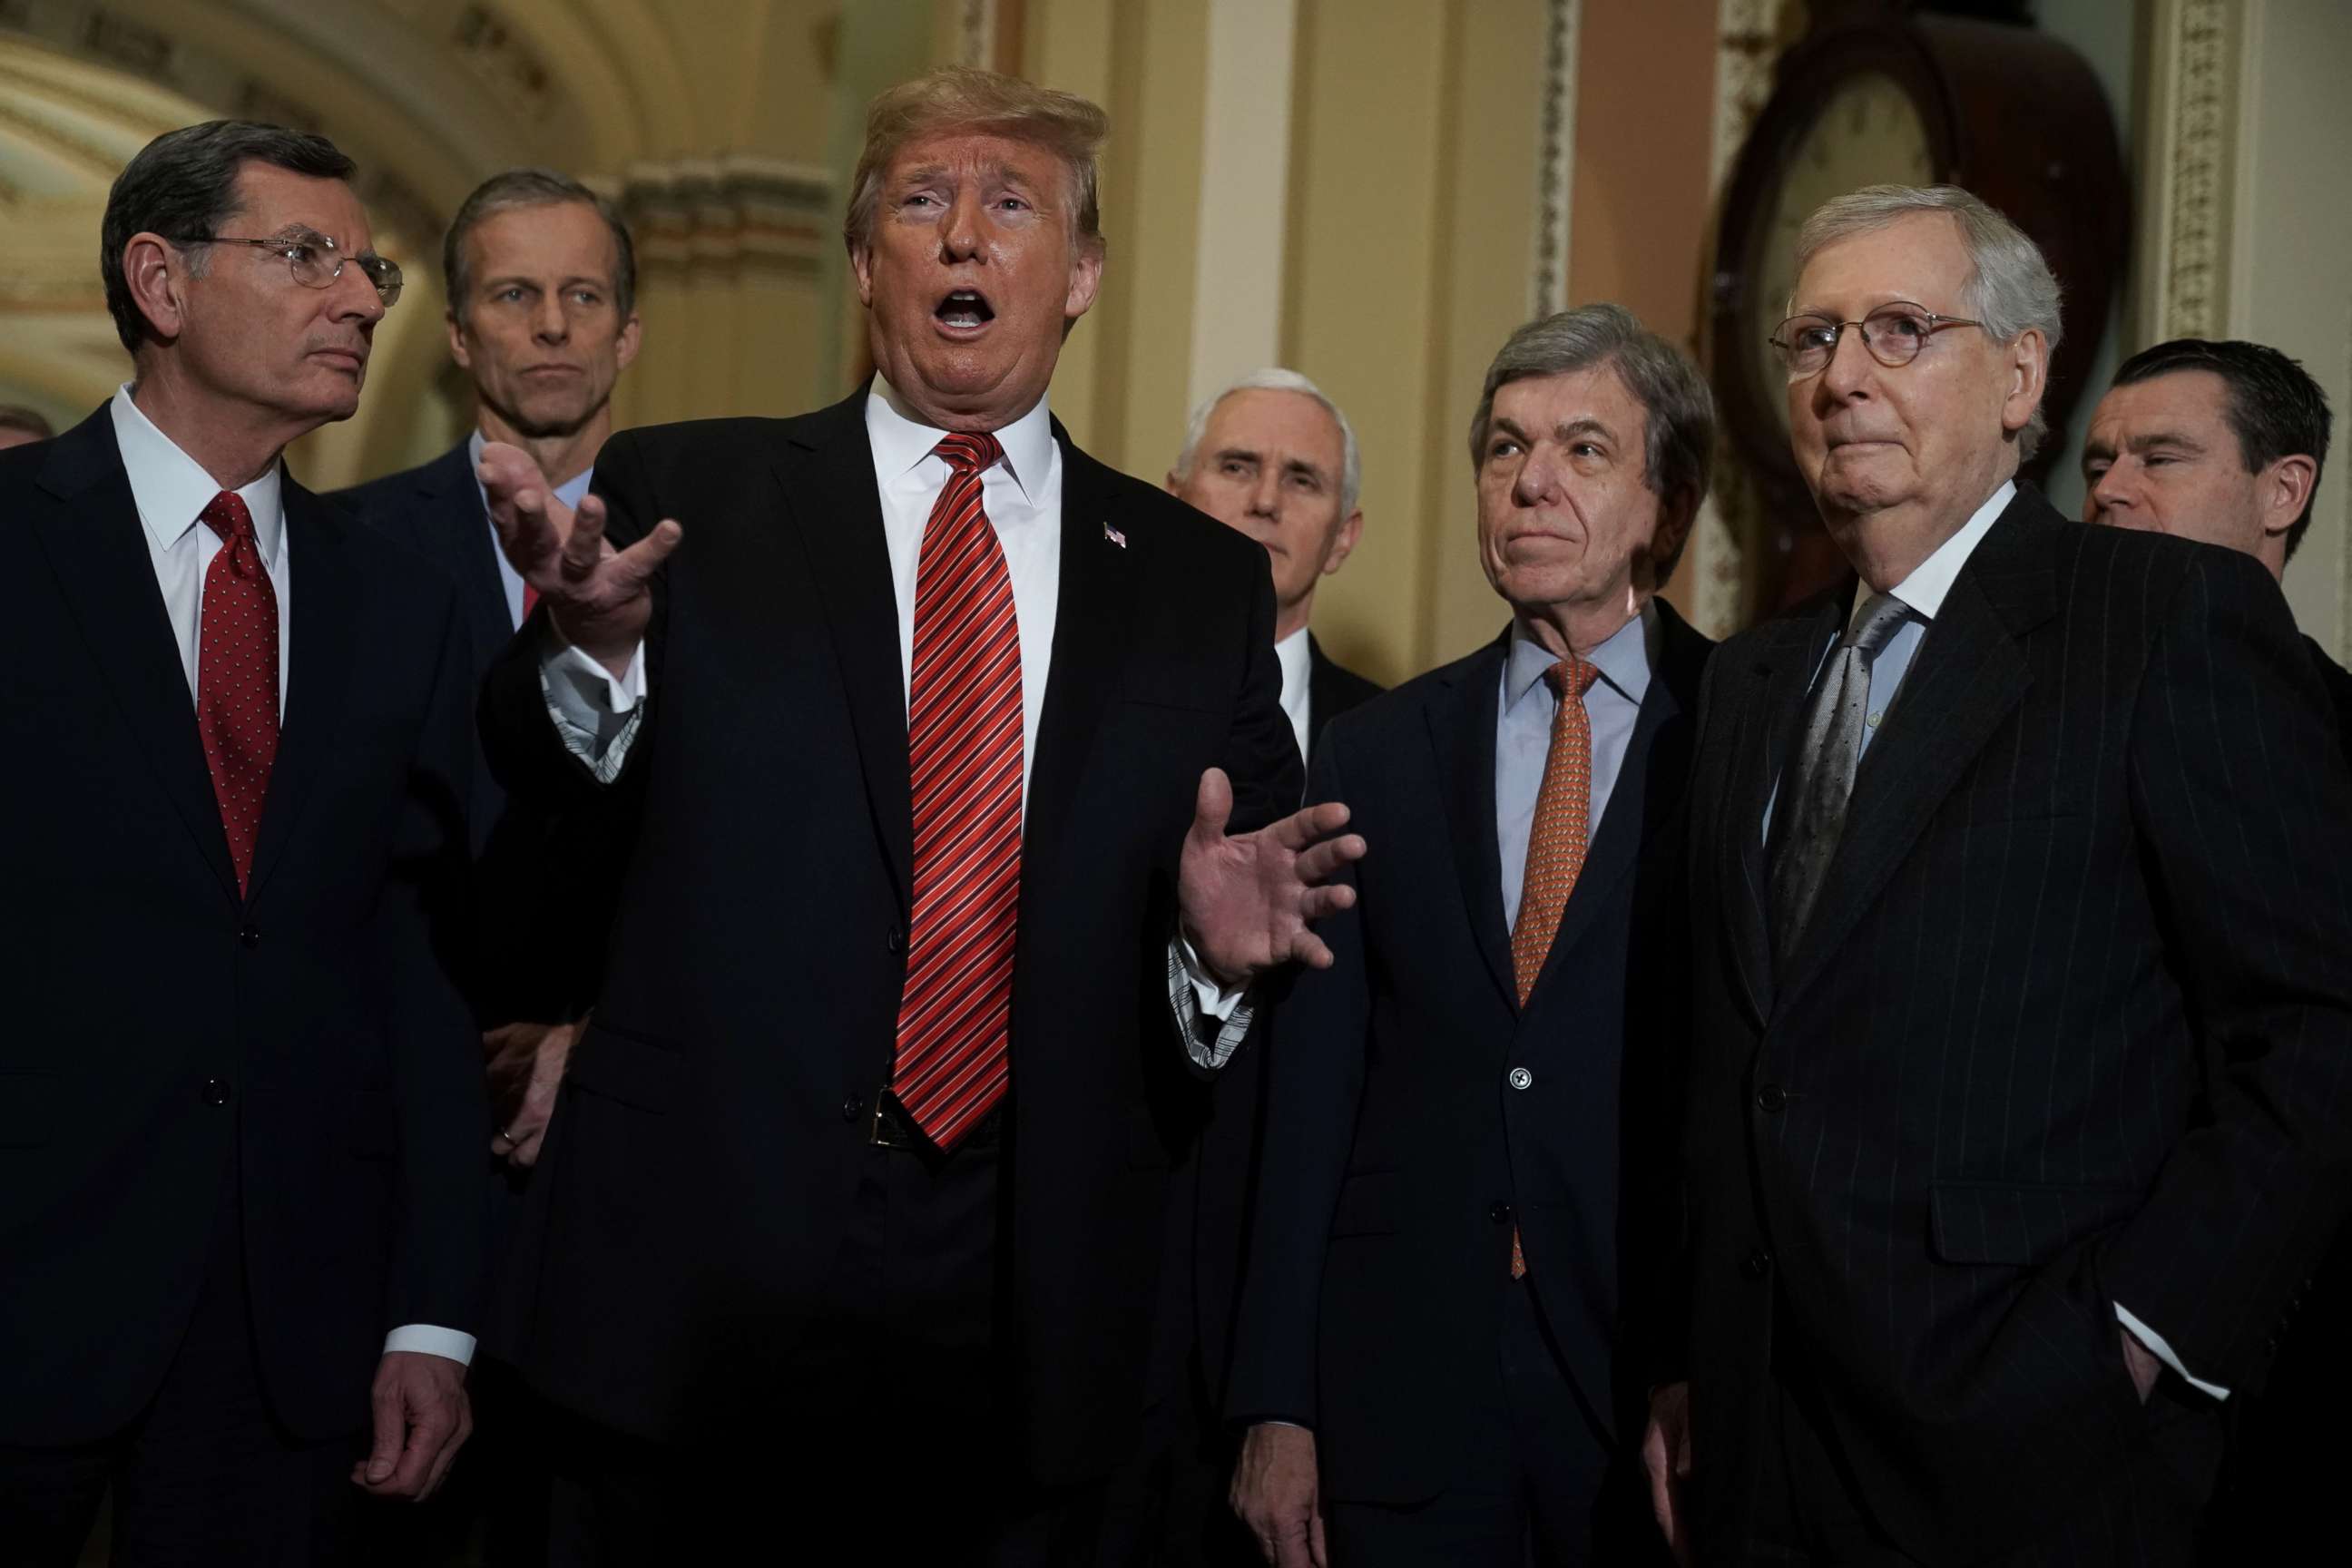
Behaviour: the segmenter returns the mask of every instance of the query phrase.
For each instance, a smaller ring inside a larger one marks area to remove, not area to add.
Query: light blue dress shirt
[[[1515,925],[1522,893],[1528,843],[1559,700],[1542,676],[1559,658],[1515,626],[1501,680],[1496,738],[1496,807],[1501,890],[1507,927]],[[1601,821],[1650,683],[1659,634],[1655,610],[1646,603],[1640,613],[1589,656],[1600,673],[1583,697],[1592,749],[1588,821],[1588,843]]]

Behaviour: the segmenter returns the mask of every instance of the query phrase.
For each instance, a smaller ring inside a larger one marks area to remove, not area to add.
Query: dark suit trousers
[[[2195,1561],[2196,1525],[2220,1460],[2222,1426],[2219,1413],[2205,1396],[2168,1375],[2160,1379],[2148,1401],[2147,1441],[2126,1468],[2074,1505],[2034,1539],[1983,1560],[1984,1568],[2182,1568]],[[1825,1417],[1805,1393],[1808,1379],[1775,1367],[1758,1518],[1751,1521],[1746,1562],[1757,1564],[1806,1564],[1827,1568],[1916,1568],[1919,1560],[1899,1551],[1870,1517]]]
[[[34,1568],[73,1568],[96,1524],[102,1499],[112,1489],[110,1562],[118,1567],[327,1568],[363,1561],[362,1511],[367,1505],[349,1479],[351,1468],[367,1450],[364,1432],[321,1443],[300,1442],[285,1433],[269,1410],[256,1354],[243,1265],[242,1232],[233,1174],[225,1179],[205,1274],[184,1340],[152,1402],[130,1428],[96,1443],[62,1448],[0,1447],[0,1560]],[[19,1346],[9,1353],[38,1354],[38,1347]]]
[[[1000,1189],[993,1121],[949,1154],[870,1147],[827,1290],[827,1311],[792,1378],[773,1391],[772,1422],[758,1429],[715,1431],[681,1445],[649,1444],[573,1419],[559,1427],[551,1560],[565,1568],[629,1568],[652,1562],[733,1561],[748,1540],[776,1542],[776,1561],[947,1562],[1020,1565],[1091,1563],[1099,1494],[1042,1494],[1013,1472],[1015,1426],[996,1348]]]
[[[1664,1550],[1629,1465],[1614,1464],[1600,1426],[1588,1412],[1541,1318],[1531,1279],[1520,1279],[1507,1290],[1493,1383],[1484,1393],[1478,1417],[1457,1436],[1463,1460],[1460,1483],[1413,1507],[1399,1507],[1338,1501],[1328,1506],[1327,1521],[1335,1568],[1520,1568],[1530,1562],[1547,1568],[1613,1568],[1653,1562]]]

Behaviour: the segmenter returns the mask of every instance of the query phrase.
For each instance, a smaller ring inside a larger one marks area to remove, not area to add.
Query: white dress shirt
[[[2015,496],[2015,482],[2006,480],[1971,516],[1968,521],[1888,593],[1912,612],[1873,661],[1862,745],[1864,754],[1891,709],[1916,654],[1962,568]],[[2112,1306],[2119,1323],[2163,1363],[2194,1387],[2218,1400],[2227,1398],[2231,1390],[2190,1374],[2166,1340],[2116,1301]],[[1866,584],[1858,587],[1848,627],[1858,625],[1872,595]],[[1834,638],[1815,664],[1814,680],[1836,644]],[[1768,843],[1772,803],[1768,800],[1763,828]]]
[[[1024,727],[1022,767],[1024,812],[1047,682],[1058,606],[1063,465],[1045,398],[995,434],[1004,457],[982,473],[983,509],[1004,554],[1013,596],[1022,668]],[[877,374],[864,409],[896,601],[903,699],[910,699],[915,599],[922,534],[952,470],[933,449],[950,432],[923,424]],[[620,679],[576,648],[552,642],[541,663],[541,683],[551,718],[567,745],[603,783],[617,778],[637,730],[647,682],[642,642]],[[1245,993],[1223,991],[1181,934],[1170,940],[1170,1000],[1189,1055],[1203,1068],[1222,1068],[1246,1036],[1252,1015]],[[1213,1040],[1202,1041],[1196,1019],[1203,1014],[1222,1025]]]
[[[139,409],[126,383],[109,405],[117,442],[194,701],[197,693],[199,637],[205,573],[224,542],[199,516],[221,490],[216,481]],[[236,490],[251,512],[257,544],[277,598],[278,612],[278,704],[282,720],[290,668],[290,549],[285,524],[280,466],[274,462],[264,476]],[[415,1324],[395,1328],[386,1337],[383,1351],[430,1352],[468,1364],[476,1345],[476,1336],[433,1325]]]
[[[1309,630],[1304,626],[1276,643],[1275,649],[1281,677],[1281,706],[1292,728],[1302,762],[1308,761],[1312,730],[1311,696],[1312,660]]]

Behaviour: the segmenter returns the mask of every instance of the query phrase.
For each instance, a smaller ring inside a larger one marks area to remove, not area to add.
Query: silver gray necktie
[[[1796,946],[1840,841],[1861,753],[1872,663],[1910,613],[1901,601],[1882,593],[1872,596],[1827,663],[1811,705],[1796,768],[1787,777],[1782,807],[1791,813],[1770,870],[1771,925],[1775,963],[1784,963]]]

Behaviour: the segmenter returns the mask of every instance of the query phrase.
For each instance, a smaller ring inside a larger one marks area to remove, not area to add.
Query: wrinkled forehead
[[[1203,444],[1213,449],[1240,447],[1279,449],[1336,468],[1341,459],[1343,441],[1337,421],[1319,403],[1304,394],[1289,389],[1244,387],[1227,393],[1219,402],[1209,422]]]
[[[240,167],[235,184],[236,209],[223,232],[234,230],[246,237],[274,237],[292,230],[307,229],[332,240],[341,251],[356,254],[372,248],[373,238],[365,210],[350,185],[343,180],[309,176],[257,161],[248,161]]]
[[[2230,387],[2221,375],[2206,370],[2180,370],[2109,389],[2094,413],[2094,424],[2116,428],[2126,436],[2140,428],[2161,426],[2186,434],[2204,434],[2223,428],[2229,413]]]
[[[1824,245],[1807,260],[1791,291],[1790,313],[1820,313],[1854,320],[1881,305],[1899,300],[1916,303],[1945,314],[1957,313],[1976,269],[1958,224],[1948,214],[1928,212],[1907,215],[1885,225],[1843,237]]]
[[[937,172],[961,179],[1013,178],[1029,184],[1052,184],[1056,189],[1076,174],[1054,149],[1034,141],[981,126],[934,132],[914,138],[894,154],[887,166],[886,178],[894,183]]]

